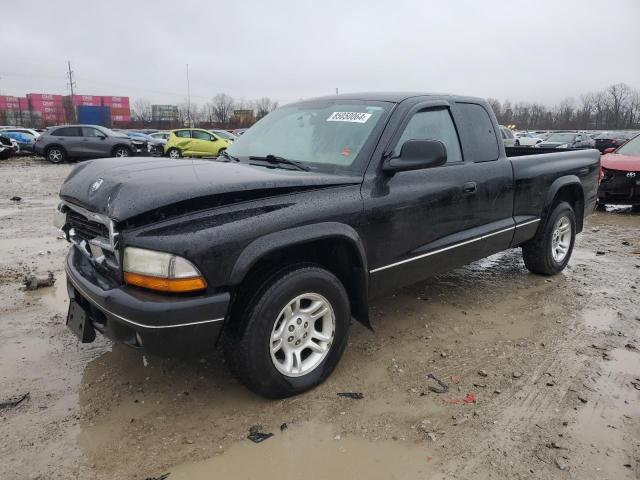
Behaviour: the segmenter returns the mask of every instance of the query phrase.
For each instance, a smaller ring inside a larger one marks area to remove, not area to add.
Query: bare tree
[[[235,103],[232,97],[224,93],[220,93],[215,95],[212,101],[213,109],[213,117],[215,121],[221,124],[226,125],[229,121],[232,115],[233,108]]]
[[[146,99],[142,98],[137,98],[132,104],[133,109],[132,113],[135,120],[141,121],[143,125],[150,123],[152,120],[152,107],[151,102]]]
[[[606,94],[608,95],[610,104],[610,115],[609,122],[613,128],[619,128],[622,123],[622,112],[625,105],[631,94],[631,90],[625,83],[621,83],[612,85],[607,89]]]
[[[273,101],[268,97],[262,97],[255,101],[255,108],[256,118],[259,119],[265,116],[269,113],[274,110],[278,107],[278,102]]]

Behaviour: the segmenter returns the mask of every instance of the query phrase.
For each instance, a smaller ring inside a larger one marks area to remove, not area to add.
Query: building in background
[[[156,128],[168,129],[176,127],[178,123],[179,114],[177,105],[152,105],[151,110],[151,119],[152,125]]]

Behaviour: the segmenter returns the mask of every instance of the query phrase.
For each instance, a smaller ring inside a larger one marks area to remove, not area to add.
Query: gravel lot
[[[0,408],[0,479],[48,478],[144,479],[170,472],[168,479],[241,478],[387,478],[636,479],[640,477],[640,215],[624,207],[594,214],[577,240],[575,253],[565,273],[550,279],[530,274],[524,267],[519,250],[508,251],[395,293],[373,304],[374,333],[355,324],[347,351],[338,368],[325,384],[301,396],[274,402],[252,395],[231,378],[219,353],[188,359],[149,358],[100,338],[92,344],[80,345],[64,326],[67,302],[63,260],[68,245],[50,225],[58,188],[73,165],[51,165],[39,159],[19,158],[0,163],[0,401],[30,392],[28,397],[15,407]],[[23,290],[21,282],[26,273],[55,272],[56,285],[31,292]],[[259,424],[274,436],[257,445],[245,439],[251,426]],[[438,386],[429,373],[449,385],[448,393],[435,393],[429,388]],[[363,392],[362,400],[339,397],[336,392]]]

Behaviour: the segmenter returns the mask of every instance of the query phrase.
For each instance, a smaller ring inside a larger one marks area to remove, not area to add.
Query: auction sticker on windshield
[[[333,112],[327,120],[327,121],[340,122],[344,122],[365,123],[373,115],[369,113],[355,112]]]

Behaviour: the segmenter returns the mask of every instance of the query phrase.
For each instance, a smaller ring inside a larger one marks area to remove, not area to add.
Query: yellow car
[[[204,129],[186,128],[171,131],[164,148],[165,155],[171,158],[190,157],[217,157],[221,151],[229,147],[232,143]]]

